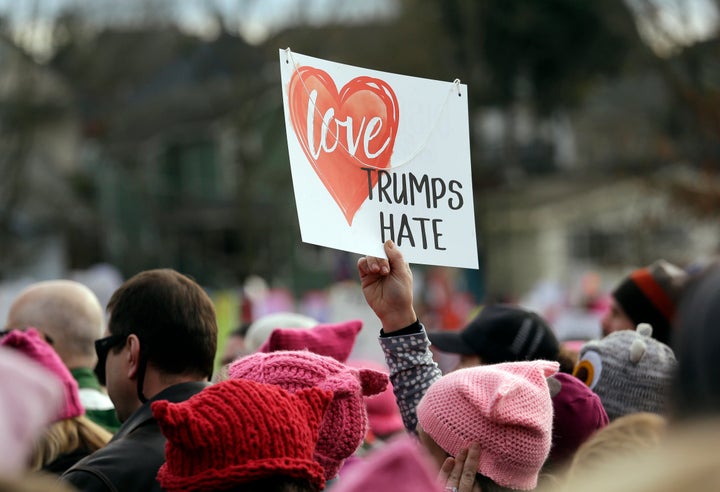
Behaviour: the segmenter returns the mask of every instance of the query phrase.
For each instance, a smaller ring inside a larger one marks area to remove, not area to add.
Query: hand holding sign
[[[402,247],[408,261],[429,264],[478,268],[470,168],[467,105],[460,84],[445,83],[356,68],[291,53],[289,49],[280,51],[287,136],[296,202],[303,241],[367,255],[384,256],[383,242],[389,238]]]
[[[380,320],[385,333],[391,333],[399,330],[417,321],[417,317],[413,307],[413,279],[412,272],[396,245],[391,241],[386,241],[384,247],[387,259],[369,256],[359,258],[357,266],[363,294],[368,304]]]

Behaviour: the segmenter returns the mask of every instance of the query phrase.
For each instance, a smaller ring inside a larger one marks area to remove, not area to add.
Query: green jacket
[[[118,419],[112,402],[100,384],[92,370],[88,368],[75,368],[70,371],[75,380],[78,382],[80,398],[81,402],[85,409],[88,418],[114,434],[119,428],[121,424]]]

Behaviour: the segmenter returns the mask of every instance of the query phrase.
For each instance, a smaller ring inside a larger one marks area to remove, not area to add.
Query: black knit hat
[[[687,274],[680,268],[664,260],[659,260],[648,267],[637,269],[620,282],[612,294],[627,316],[636,326],[641,323],[649,323],[653,328],[653,337],[663,343],[668,344],[671,336],[671,326],[673,322],[678,299],[687,280]]]
[[[540,316],[533,312],[525,310],[517,306],[505,305],[492,305],[483,308],[477,316],[461,331],[429,332],[428,336],[432,344],[438,349],[445,352],[467,355],[478,355],[484,363],[490,364],[528,360],[558,360],[559,344],[552,330]]]

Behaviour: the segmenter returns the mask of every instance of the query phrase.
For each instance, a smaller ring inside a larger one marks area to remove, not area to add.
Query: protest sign
[[[443,82],[365,69],[301,55],[288,50],[279,50],[288,146],[295,197],[302,238],[304,242],[362,254],[384,257],[383,242],[388,239],[395,241],[408,262],[468,268],[478,268],[471,170],[466,86],[458,82]]]

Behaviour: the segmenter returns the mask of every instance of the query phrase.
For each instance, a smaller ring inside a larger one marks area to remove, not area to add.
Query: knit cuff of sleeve
[[[390,333],[385,333],[383,329],[381,329],[380,334],[380,338],[385,338],[399,336],[403,336],[417,334],[422,333],[424,329],[422,324],[418,320],[413,323],[397,331]]]

